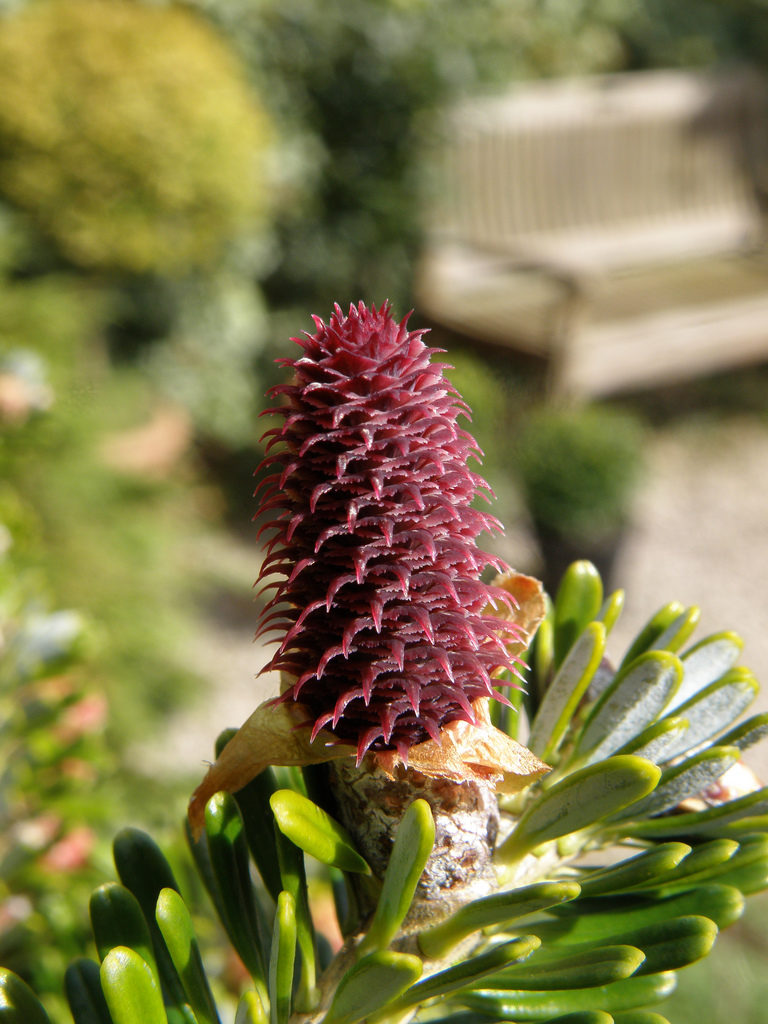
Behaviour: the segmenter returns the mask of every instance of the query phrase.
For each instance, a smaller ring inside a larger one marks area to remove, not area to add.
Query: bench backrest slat
[[[762,225],[750,159],[758,125],[763,125],[762,81],[749,73],[724,75],[690,72],[644,72],[587,79],[521,85],[508,96],[465,102],[450,114],[443,151],[441,187],[431,234],[444,241],[513,253],[532,249],[610,263],[632,263],[631,240],[635,232],[644,240],[637,255],[642,262],[673,257],[699,247],[719,249],[756,242]]]

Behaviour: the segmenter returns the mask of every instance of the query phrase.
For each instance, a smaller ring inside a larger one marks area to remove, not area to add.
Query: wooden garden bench
[[[428,320],[475,342],[545,357],[554,395],[592,396],[673,382],[768,357],[768,259],[765,246],[764,189],[766,131],[764,82],[746,70],[728,74],[659,71],[523,84],[504,96],[467,101],[450,112],[440,149],[434,203],[428,214],[427,243],[416,281],[417,310]]]

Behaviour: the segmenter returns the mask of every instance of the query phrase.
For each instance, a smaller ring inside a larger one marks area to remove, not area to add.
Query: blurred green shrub
[[[197,478],[182,449],[173,463],[143,472],[111,462],[110,455],[123,435],[148,424],[163,406],[155,388],[133,366],[110,367],[100,336],[113,309],[113,295],[73,273],[0,279],[0,494],[9,496],[8,509],[16,509],[11,526],[29,564],[44,571],[56,603],[77,608],[95,622],[100,641],[83,673],[104,686],[111,700],[115,749],[146,733],[159,717],[189,693],[194,673],[182,665],[181,641],[194,613],[199,578],[189,570],[188,546],[207,520],[198,503]],[[46,401],[44,410],[13,405],[17,415],[4,414],[2,378],[17,377],[20,364],[37,366]]]
[[[169,287],[176,312],[163,343],[149,346],[141,361],[160,390],[189,413],[199,439],[205,444],[210,442],[230,448],[252,447],[259,432],[256,422],[263,388],[256,372],[256,360],[266,335],[266,311],[261,294],[244,273],[225,268],[214,274],[197,276],[173,282]]]
[[[82,951],[88,935],[87,895],[104,872],[109,851],[104,839],[127,814],[147,824],[166,812],[174,792],[174,781],[155,779],[125,747],[139,736],[144,741],[160,715],[190,692],[191,672],[181,666],[177,640],[190,618],[195,581],[189,571],[186,542],[201,523],[184,481],[147,480],[107,463],[104,443],[155,406],[156,396],[135,370],[108,370],[97,336],[109,307],[104,294],[65,274],[5,281],[0,274],[0,503],[0,959],[37,987],[57,1020],[64,1020],[61,977],[67,961]]]
[[[615,535],[627,521],[631,501],[642,467],[643,433],[639,423],[632,415],[618,409],[601,406],[566,408],[542,406],[527,418],[514,444],[514,460],[524,498],[534,524],[538,527],[579,544],[589,544],[599,539]]]
[[[483,475],[493,479],[495,490],[501,478],[509,475],[510,410],[512,406],[509,384],[500,373],[485,360],[465,351],[452,350],[442,358],[454,368],[447,373],[449,378],[471,410],[471,432],[483,451],[482,463],[484,467]]]
[[[77,266],[118,271],[176,273],[217,259],[225,242],[248,227],[266,198],[260,162],[268,136],[267,121],[231,51],[203,19],[182,8],[148,6],[123,0],[43,0],[6,15],[0,22],[0,192],[29,215],[43,233],[54,239],[64,256]]]
[[[620,66],[623,54],[617,34],[593,18],[593,3],[543,4],[538,0],[469,4],[462,0],[323,0],[194,0],[222,29],[242,55],[279,129],[280,201],[277,212],[275,264],[264,285],[274,305],[325,308],[334,296],[380,302],[388,298],[401,309],[410,304],[412,268],[421,241],[421,193],[431,121],[429,114],[456,95],[540,74],[572,73],[578,69],[609,70]]]
[[[103,844],[115,812],[108,783],[114,772],[114,757],[108,750],[104,736],[107,706],[104,694],[86,685],[78,671],[88,640],[82,617],[70,610],[50,610],[49,598],[38,574],[24,567],[24,559],[16,551],[8,521],[17,526],[23,519],[23,508],[6,487],[0,494],[0,958],[44,992],[58,989],[66,960],[81,949],[88,931],[81,904],[103,867]]]

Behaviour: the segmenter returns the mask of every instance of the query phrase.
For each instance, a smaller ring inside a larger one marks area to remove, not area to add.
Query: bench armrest
[[[588,299],[598,286],[600,275],[595,268],[585,264],[553,257],[545,253],[530,251],[518,252],[500,251],[489,248],[476,248],[475,252],[482,257],[486,257],[492,260],[496,270],[502,272],[539,274],[554,281],[563,288],[571,299]]]

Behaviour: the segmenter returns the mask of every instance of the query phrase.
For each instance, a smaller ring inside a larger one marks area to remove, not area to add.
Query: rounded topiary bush
[[[54,240],[65,257],[77,265],[131,272],[177,272],[212,261],[226,241],[244,228],[262,204],[264,187],[259,168],[267,131],[266,121],[233,54],[201,18],[183,9],[149,7],[123,0],[41,0],[0,19],[0,193],[29,214],[40,229]]]
[[[641,476],[644,436],[640,423],[628,412],[607,407],[594,406],[579,408],[558,408],[542,407],[530,416],[515,443],[515,462],[523,495],[534,523],[538,526],[583,543],[611,534],[625,524],[631,499]]]
[[[579,557],[587,556],[610,581],[614,562],[631,515],[632,504],[643,470],[644,432],[638,420],[627,411],[603,406],[589,406],[575,408],[541,407],[529,416],[514,445],[514,463],[520,488],[544,560],[540,573],[547,588],[553,590],[568,565]]]

